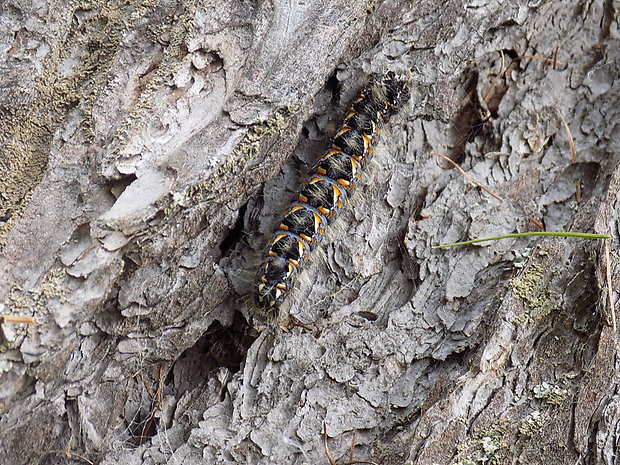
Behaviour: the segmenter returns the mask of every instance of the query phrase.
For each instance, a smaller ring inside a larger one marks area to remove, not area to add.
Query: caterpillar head
[[[285,300],[291,291],[294,283],[297,277],[297,268],[284,258],[277,256],[272,256],[263,262],[258,272],[258,286],[257,301],[259,308],[267,313],[277,316],[279,311],[279,307]]]
[[[390,70],[382,74],[375,76],[373,80],[374,91],[377,99],[381,98],[385,106],[384,118],[388,119],[399,111],[402,106],[410,99],[411,92],[409,87],[410,77],[403,77]]]
[[[398,112],[402,106],[406,104],[409,100],[411,96],[411,92],[410,90],[408,81],[403,80],[399,80],[394,82],[391,89],[392,109],[392,113]]]

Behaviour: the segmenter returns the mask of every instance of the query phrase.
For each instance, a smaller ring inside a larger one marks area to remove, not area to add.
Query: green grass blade
[[[575,232],[525,232],[523,233],[519,233],[503,235],[461,242],[433,246],[432,248],[435,249],[473,244],[487,241],[491,241],[509,238],[529,237],[534,236],[567,237],[590,239],[608,239],[612,237],[610,235]]]

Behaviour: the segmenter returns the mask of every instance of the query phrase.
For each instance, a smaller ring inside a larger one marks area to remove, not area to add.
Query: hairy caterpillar
[[[347,200],[354,192],[363,170],[371,159],[381,129],[409,98],[410,94],[407,80],[399,77],[391,70],[381,74],[374,74],[370,81],[361,91],[349,110],[330,147],[323,154],[313,169],[309,179],[303,183],[297,194],[296,199],[286,211],[263,253],[257,276],[257,303],[261,310],[277,315],[278,309],[290,293],[312,251],[318,247],[327,228],[337,217]]]

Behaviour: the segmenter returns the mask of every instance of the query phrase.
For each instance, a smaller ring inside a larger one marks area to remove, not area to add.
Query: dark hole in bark
[[[237,243],[241,240],[244,232],[244,220],[245,214],[247,207],[247,202],[239,210],[237,218],[235,223],[232,229],[230,229],[229,233],[225,236],[220,245],[220,250],[223,257],[229,256],[231,252],[235,247]]]
[[[117,200],[127,187],[138,179],[135,174],[131,174],[123,177],[119,179],[111,180],[107,181],[107,186],[110,192]]]

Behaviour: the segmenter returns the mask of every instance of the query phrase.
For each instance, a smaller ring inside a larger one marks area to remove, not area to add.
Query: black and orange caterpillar
[[[264,251],[257,276],[258,293],[257,302],[260,309],[277,317],[279,308],[291,291],[309,256],[319,245],[327,227],[334,222],[347,200],[354,192],[363,170],[372,158],[381,128],[400,108],[410,97],[408,80],[397,76],[392,70],[381,74],[374,74],[370,81],[361,91],[349,110],[331,145],[321,157],[313,169],[309,179],[303,183],[294,201],[285,213]]]

